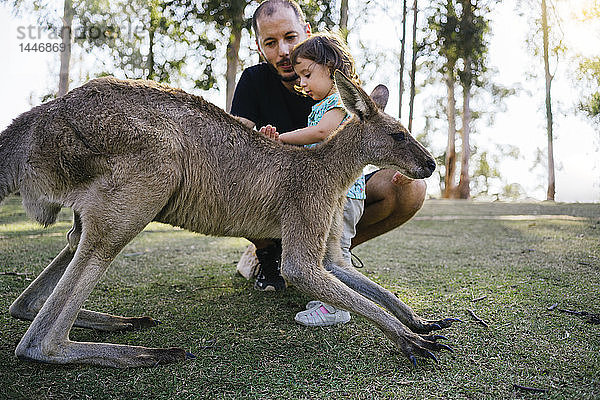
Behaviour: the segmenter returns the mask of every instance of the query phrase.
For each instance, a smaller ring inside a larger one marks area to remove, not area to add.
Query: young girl
[[[296,72],[300,79],[298,90],[317,101],[308,117],[308,126],[297,130],[279,134],[273,126],[268,125],[259,131],[273,139],[286,143],[311,147],[324,140],[342,123],[351,116],[343,109],[343,104],[334,84],[333,74],[336,68],[358,84],[360,83],[355,70],[354,61],[342,39],[334,34],[316,34],[297,45],[290,54],[290,58]],[[351,262],[350,248],[351,240],[356,232],[355,227],[363,213],[365,194],[365,176],[361,176],[349,190],[344,211],[344,226],[341,242],[342,253],[348,263]],[[295,318],[298,323],[308,326],[323,326],[349,322],[350,316],[349,312],[318,301],[310,301],[306,310],[298,313]]]

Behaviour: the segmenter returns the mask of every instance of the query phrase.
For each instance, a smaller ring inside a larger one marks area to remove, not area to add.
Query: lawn
[[[70,334],[73,340],[184,348],[198,357],[177,365],[123,370],[82,366],[62,366],[20,362],[13,350],[30,323],[13,319],[8,313],[9,305],[64,246],[72,215],[63,209],[57,224],[45,229],[27,219],[17,196],[8,197],[0,209],[0,399],[107,399],[130,398],[168,399],[227,398],[327,399],[332,398],[373,399],[504,399],[509,398],[600,399],[600,326],[594,316],[600,312],[600,204],[492,203],[428,200],[417,216],[402,227],[362,245],[354,250],[366,266],[360,271],[392,291],[426,318],[458,317],[465,321],[443,331],[455,353],[439,353],[439,363],[421,359],[416,369],[370,322],[356,315],[344,326],[310,329],[295,324],[292,317],[311,299],[292,288],[282,293],[260,293],[252,289],[253,284],[235,273],[235,264],[248,242],[243,239],[207,237],[153,222],[122,251],[84,306],[89,309],[130,316],[149,315],[163,323],[148,330],[107,333],[74,328]],[[478,322],[466,310],[471,310],[488,325]],[[514,385],[543,390],[537,393]],[[589,313],[579,316],[564,310]]]

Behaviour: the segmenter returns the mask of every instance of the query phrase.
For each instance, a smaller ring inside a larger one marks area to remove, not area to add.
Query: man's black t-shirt
[[[273,68],[267,63],[261,63],[244,70],[237,84],[232,102],[231,114],[253,121],[258,129],[269,124],[275,126],[280,133],[287,132],[307,126],[307,118],[315,101],[310,98],[289,91],[282,83],[279,76]]]

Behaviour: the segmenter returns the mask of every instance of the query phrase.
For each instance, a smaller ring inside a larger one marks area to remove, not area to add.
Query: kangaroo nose
[[[436,163],[434,159],[429,159],[427,163],[427,167],[431,170],[431,172],[435,171],[436,167]]]

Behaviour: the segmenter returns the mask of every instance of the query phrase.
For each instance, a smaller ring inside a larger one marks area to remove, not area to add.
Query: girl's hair
[[[292,65],[298,64],[298,58],[304,58],[326,66],[330,69],[330,75],[332,79],[335,69],[339,70],[356,84],[360,84],[360,80],[355,70],[354,60],[347,46],[339,35],[331,33],[319,33],[311,36],[294,47],[290,55]]]

